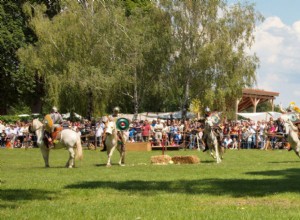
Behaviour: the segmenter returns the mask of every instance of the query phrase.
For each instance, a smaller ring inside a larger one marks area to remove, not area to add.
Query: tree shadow
[[[300,159],[299,161],[271,161],[267,163],[276,164],[283,164],[296,163],[300,163]]]
[[[130,193],[147,194],[153,194],[154,191],[159,192],[191,194],[205,194],[217,196],[222,195],[234,197],[243,197],[247,196],[254,197],[261,197],[274,194],[291,192],[294,193],[300,193],[300,169],[287,169],[285,170],[254,172],[245,173],[255,178],[237,179],[203,179],[189,180],[159,181],[133,180],[115,182],[117,181],[85,181],[65,186],[69,189],[89,189],[106,188],[113,189]],[[260,175],[269,177],[267,178],[257,178]],[[271,175],[275,178],[270,178]]]
[[[0,189],[0,198],[1,200],[12,201],[31,200],[51,200],[55,198],[56,196],[56,192],[43,190],[31,189]]]
[[[94,164],[94,166],[99,167],[105,167],[107,165],[104,163],[100,164]]]
[[[212,159],[213,160],[201,160],[201,162],[199,163],[208,164],[216,163],[216,161]]]

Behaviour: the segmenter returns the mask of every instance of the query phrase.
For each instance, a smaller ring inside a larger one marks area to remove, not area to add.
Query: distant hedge
[[[32,116],[24,117],[20,117],[17,115],[0,115],[0,120],[6,123],[16,123],[18,121],[28,121],[32,119],[33,118]]]

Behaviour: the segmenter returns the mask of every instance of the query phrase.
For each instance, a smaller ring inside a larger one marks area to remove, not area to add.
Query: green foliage
[[[261,16],[254,11],[253,5],[243,5],[237,4],[230,8],[226,5],[224,1],[194,1],[190,0],[178,1],[165,0],[160,2],[173,19],[173,46],[174,62],[170,69],[172,77],[176,77],[176,87],[184,88],[182,93],[177,94],[185,101],[189,98],[200,98],[204,106],[210,106],[223,111],[232,106],[232,101],[233,97],[238,97],[241,93],[242,88],[253,85],[255,81],[255,72],[258,66],[258,60],[256,56],[246,54],[246,49],[251,47],[253,40],[253,32],[256,22],[261,20]]]
[[[0,120],[8,124],[15,123],[15,122],[23,120],[23,118],[22,118],[17,115],[0,115]],[[26,117],[25,119],[27,119]]]
[[[8,26],[12,28],[24,38],[11,54],[22,63],[16,66],[10,63],[11,71],[6,80],[12,88],[18,91],[6,105],[15,107],[12,101],[15,97],[22,97],[25,104],[30,104],[34,112],[48,112],[51,106],[56,105],[63,112],[74,111],[84,116],[91,115],[95,116],[110,113],[114,106],[119,105],[123,112],[160,111],[177,111],[181,107],[190,105],[190,100],[200,100],[202,109],[208,105],[212,109],[228,112],[232,111],[233,101],[241,95],[242,88],[252,86],[255,82],[255,73],[259,62],[257,56],[245,53],[253,44],[253,32],[256,22],[260,21],[261,17],[250,4],[237,4],[230,7],[222,0],[211,1],[173,0],[152,1],[148,0],[91,1],[82,0],[78,1],[62,0],[53,1],[37,0],[29,0],[18,9],[22,17],[15,29],[13,19]],[[27,44],[30,35],[35,44]],[[33,30],[30,34],[24,30]],[[14,7],[18,5],[11,3]],[[16,51],[20,47],[16,55]]]
[[[151,0],[122,0],[125,6],[125,13],[128,18],[130,15],[135,14],[137,10],[141,13],[143,14],[148,12],[152,7]]]
[[[25,17],[22,11],[21,2],[19,1],[2,1],[0,5],[0,79],[1,83],[0,92],[1,96],[6,98],[0,99],[0,114],[6,114],[9,107],[14,105],[20,100],[22,100],[27,89],[30,89],[27,83],[28,77],[20,70],[19,66],[19,62],[16,55],[16,51],[27,43],[31,41],[32,37],[32,33],[29,31],[25,21]]]

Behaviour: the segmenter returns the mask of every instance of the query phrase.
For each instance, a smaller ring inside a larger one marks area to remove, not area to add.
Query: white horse
[[[300,158],[300,154],[299,156],[300,150],[300,141],[298,135],[298,129],[293,123],[290,119],[291,114],[282,114],[281,117],[282,118],[284,122],[285,130],[286,134],[288,134],[288,141],[290,145],[290,146],[294,151],[299,158]],[[296,113],[295,115],[292,116],[298,117]]]
[[[66,167],[71,168],[75,167],[75,159],[82,159],[83,155],[83,154],[80,135],[74,131],[70,129],[65,129],[61,131],[61,136],[59,140],[59,142],[54,145],[54,149],[66,148],[69,152],[69,158],[66,164]],[[34,119],[32,122],[30,130],[36,134],[37,138],[37,145],[38,145],[40,149],[45,163],[45,167],[49,167],[49,153],[50,149],[48,148],[44,142],[44,125],[38,119]]]
[[[207,120],[205,121],[204,138],[206,139],[206,143],[208,146],[210,151],[210,155],[215,159],[217,163],[221,163],[222,159],[221,160],[223,152],[221,145],[220,147],[219,144],[218,139],[213,129],[214,124],[213,124],[212,120]],[[215,156],[213,152],[213,151],[215,151]]]
[[[120,154],[120,158],[119,163],[120,166],[124,166],[125,164],[125,150],[123,146],[123,149],[121,143],[119,143],[118,138],[117,130],[116,127],[116,123],[113,121],[109,121],[106,128],[106,137],[105,142],[107,149],[107,154],[108,156],[107,165],[105,166],[110,167],[111,165],[111,158],[116,147]],[[123,141],[125,144],[125,139],[123,133]]]

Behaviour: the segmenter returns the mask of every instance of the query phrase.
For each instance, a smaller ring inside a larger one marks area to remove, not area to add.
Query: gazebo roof
[[[242,98],[239,103],[238,106],[238,112],[240,112],[250,107],[254,106],[253,102],[255,101],[253,100],[259,100],[258,104],[263,103],[270,100],[274,100],[276,96],[279,96],[279,93],[275,92],[268,91],[256,89],[251,89],[247,88],[242,90]]]

